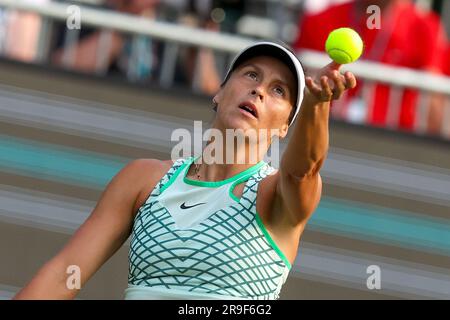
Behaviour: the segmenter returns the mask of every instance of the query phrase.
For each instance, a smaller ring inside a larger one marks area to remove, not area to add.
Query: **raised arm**
[[[80,290],[70,289],[66,285],[68,277],[67,268],[73,265],[79,267],[81,272],[81,289],[91,277],[122,245],[130,235],[135,213],[142,186],[149,182],[146,178],[154,181],[149,183],[157,184],[158,160],[141,159],[130,162],[113,178],[103,192],[99,201],[89,217],[74,234],[64,248],[41,268],[28,284],[16,295],[13,299],[73,299]],[[154,177],[148,176],[147,172],[153,172]]]
[[[281,198],[284,211],[288,214],[289,219],[294,226],[306,222],[317,206],[321,196],[322,182],[319,172],[327,155],[329,144],[329,124],[330,102],[334,99],[339,99],[346,90],[356,86],[356,80],[353,74],[348,72],[343,75],[339,72],[340,65],[333,62],[321,69],[315,77],[307,77],[305,95],[298,118],[293,129],[294,130],[281,161],[277,190],[277,195]]]

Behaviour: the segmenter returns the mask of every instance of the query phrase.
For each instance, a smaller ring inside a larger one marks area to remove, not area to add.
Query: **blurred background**
[[[298,257],[281,295],[281,299],[450,299],[450,42],[450,0],[374,0],[370,1],[318,0],[87,0],[80,1],[22,0],[0,0],[0,298],[8,299],[31,279],[37,270],[61,249],[72,234],[91,212],[107,183],[129,161],[139,158],[169,159],[174,142],[169,141],[175,128],[192,129],[194,119],[209,123],[213,117],[212,99],[231,60],[240,49],[258,39],[280,40],[294,46],[308,74],[330,62],[324,51],[325,39],[330,31],[339,27],[351,27],[358,31],[365,41],[365,51],[361,60],[343,68],[355,73],[359,80],[358,87],[332,106],[330,128],[330,152],[322,172],[324,187],[322,200],[303,236]],[[79,295],[79,299],[122,299],[127,283],[128,241],[88,283]],[[366,284],[368,267],[373,265],[381,268],[381,290],[369,290]],[[374,3],[380,9],[381,29],[369,29],[367,22],[375,13],[366,9]],[[77,13],[81,16],[81,28],[77,28]]]

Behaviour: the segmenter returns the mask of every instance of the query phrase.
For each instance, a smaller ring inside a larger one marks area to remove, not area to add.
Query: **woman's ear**
[[[213,102],[216,107],[220,102],[221,96],[221,92],[222,90],[220,89],[213,98]]]
[[[280,139],[281,139],[285,138],[288,132],[289,126],[289,124],[285,123],[285,125],[284,123],[280,129]]]
[[[222,86],[213,98],[213,110],[217,111],[219,105],[221,101],[223,93],[223,88]]]

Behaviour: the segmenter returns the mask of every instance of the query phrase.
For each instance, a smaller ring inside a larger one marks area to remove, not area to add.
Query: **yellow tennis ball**
[[[361,55],[363,51],[363,42],[361,38],[357,32],[352,29],[348,28],[339,28],[331,32],[328,37],[325,46],[327,52],[330,57],[336,62],[340,64],[345,64],[353,62],[357,60]]]

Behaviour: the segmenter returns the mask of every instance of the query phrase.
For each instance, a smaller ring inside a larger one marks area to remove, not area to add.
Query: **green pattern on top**
[[[140,208],[134,223],[129,254],[129,284],[158,288],[174,289],[185,291],[187,296],[191,292],[209,294],[216,294],[251,299],[277,299],[282,286],[286,279],[290,269],[290,265],[270,237],[257,220],[256,207],[256,195],[259,182],[272,172],[273,168],[265,164],[247,180],[241,199],[230,206],[219,210],[197,225],[185,230],[180,230],[166,208],[158,201],[158,197],[166,184],[181,172],[189,160],[178,160],[156,186],[144,205]]]

